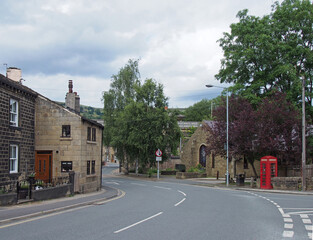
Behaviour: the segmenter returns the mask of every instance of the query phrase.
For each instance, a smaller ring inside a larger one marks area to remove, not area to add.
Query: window
[[[95,160],[93,160],[92,163],[91,174],[95,174]]]
[[[94,141],[95,143],[96,139],[96,128],[94,128],[88,127],[87,130],[87,141]]]
[[[88,127],[87,130],[87,140],[90,141],[91,141],[91,127]]]
[[[10,125],[12,126],[16,126],[17,128],[18,124],[18,102],[16,100],[12,99],[10,99]]]
[[[96,141],[96,128],[92,128],[92,141]]]
[[[61,172],[67,172],[72,171],[72,161],[61,161]]]
[[[90,175],[90,161],[87,161],[87,175]]]
[[[71,126],[69,125],[62,125],[62,137],[71,137]]]
[[[10,145],[10,164],[9,162],[10,166],[9,167],[10,173],[17,173],[18,171],[18,146],[16,145]]]

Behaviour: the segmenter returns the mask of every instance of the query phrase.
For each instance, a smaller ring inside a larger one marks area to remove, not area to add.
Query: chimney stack
[[[68,108],[75,111],[75,112],[79,114],[80,112],[80,98],[78,94],[77,96],[77,92],[73,92],[73,81],[71,80],[69,80],[69,85],[68,83],[69,90],[67,94],[66,93],[65,104],[66,108]]]
[[[73,91],[73,81],[71,80],[69,80],[69,93],[72,93]]]
[[[10,79],[15,81],[17,82],[21,82],[22,77],[22,73],[21,69],[14,67],[11,67],[7,68],[7,78],[11,78]]]

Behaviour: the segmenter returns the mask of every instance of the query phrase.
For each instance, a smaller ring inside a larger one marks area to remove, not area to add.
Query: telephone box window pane
[[[72,161],[62,161],[61,164],[61,172],[67,172],[72,171]]]

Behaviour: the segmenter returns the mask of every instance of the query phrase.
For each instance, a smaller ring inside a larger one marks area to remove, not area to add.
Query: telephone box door
[[[261,158],[260,168],[260,187],[263,189],[272,189],[271,178],[273,177],[277,177],[277,158],[272,156],[266,156]]]

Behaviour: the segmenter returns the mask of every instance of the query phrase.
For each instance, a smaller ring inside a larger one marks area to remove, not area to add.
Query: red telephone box
[[[277,177],[277,158],[272,156],[265,156],[261,158],[260,165],[260,187],[263,189],[272,189],[271,178],[273,177]]]

